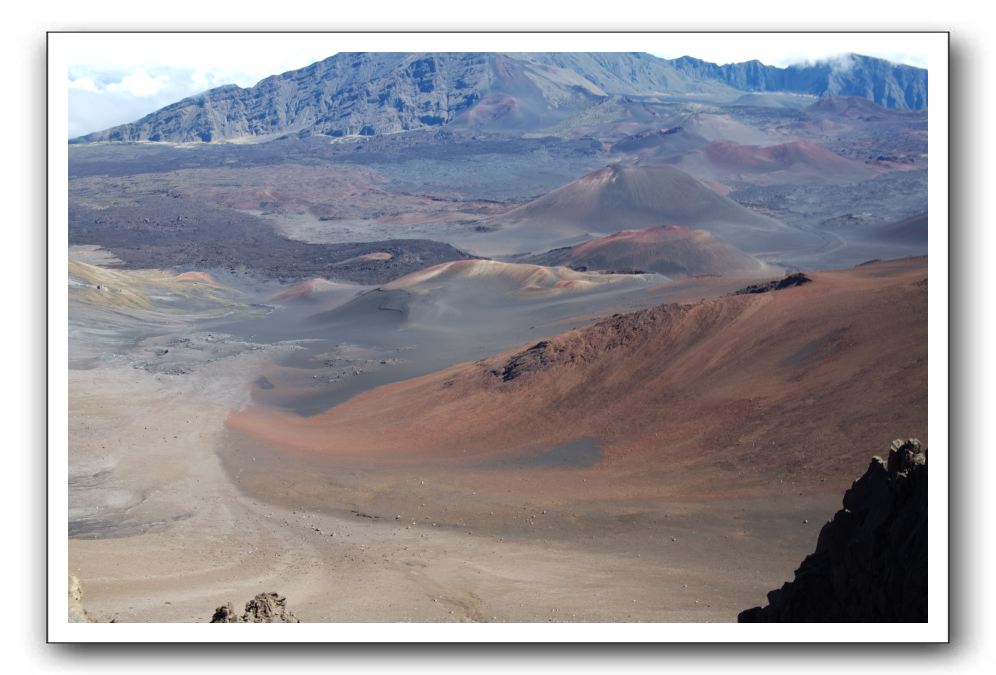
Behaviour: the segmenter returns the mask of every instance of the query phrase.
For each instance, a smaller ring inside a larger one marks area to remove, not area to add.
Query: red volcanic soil
[[[761,261],[735,248],[716,236],[704,230],[675,226],[666,226],[639,230],[626,230],[587,242],[568,250],[563,264],[595,270],[654,272],[674,277],[701,275],[727,275],[731,276],[770,275],[778,272]]]
[[[217,284],[217,282],[210,273],[198,271],[189,271],[178,275],[175,277],[175,281],[213,284]]]
[[[842,157],[810,141],[801,140],[769,146],[742,145],[727,141],[715,142],[692,151],[674,161],[676,165],[702,178],[743,181],[764,184],[776,183],[817,182],[821,183],[864,180],[879,174],[880,170],[869,165]]]
[[[600,439],[604,454],[595,469],[682,478],[685,489],[730,494],[742,489],[762,495],[781,476],[791,474],[799,484],[854,477],[867,463],[869,448],[877,448],[897,437],[927,438],[927,267],[925,258],[864,265],[855,269],[810,274],[814,283],[764,294],[727,296],[688,305],[667,305],[622,315],[490,358],[370,390],[321,414],[307,418],[258,406],[231,413],[228,425],[283,451],[355,466],[428,465],[453,468],[522,457],[586,438]]]
[[[511,116],[516,117],[521,115],[519,102],[513,96],[492,95],[483,98],[466,112],[462,121],[469,126],[478,126],[493,123],[497,120]]]

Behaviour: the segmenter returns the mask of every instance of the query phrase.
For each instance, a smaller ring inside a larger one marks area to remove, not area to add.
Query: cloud
[[[144,70],[140,69],[135,72],[125,76],[119,81],[107,85],[105,90],[109,92],[122,93],[138,97],[150,97],[160,93],[172,85],[172,80],[168,74],[162,73],[153,77]]]
[[[86,91],[99,94],[108,93],[144,98],[154,96],[173,87],[174,83],[170,73],[160,73],[152,77],[145,69],[138,69],[122,76],[115,73],[85,70],[80,75],[80,69],[75,69],[70,72],[68,84],[70,90]]]
[[[96,84],[92,79],[85,77],[75,79],[69,78],[68,83],[68,88],[71,90],[78,90],[99,93],[99,90]]]
[[[258,79],[244,73],[235,73],[221,69],[197,69],[185,66],[178,67],[150,65],[127,70],[119,66],[107,68],[76,64],[69,69],[68,87],[69,91],[69,137],[71,138],[130,122],[172,103],[222,85],[250,80],[254,83]]]
[[[827,54],[818,58],[798,58],[789,65],[804,67],[821,66],[830,66],[832,70],[841,73],[849,71],[855,66],[856,62],[855,55],[851,53]]]
[[[118,71],[108,72],[97,69],[73,69],[68,80],[69,98],[68,131],[71,138],[136,120],[149,113],[183,98],[197,93],[203,89],[189,83],[189,77],[184,73],[154,72],[139,68],[127,74]]]
[[[69,126],[70,138],[133,121],[164,106],[217,87],[234,84],[244,87],[251,86],[272,73],[265,71],[255,72],[232,67],[201,67],[148,64],[131,68],[117,64],[108,66],[81,64],[73,64],[69,69],[67,85],[70,93]]]
[[[720,39],[703,39],[698,35],[672,35],[663,41],[657,55],[672,58],[685,54],[720,64],[742,62],[756,59],[768,65],[783,67],[800,64],[831,61],[851,52],[924,68],[928,66],[925,52],[916,34],[845,34],[831,33],[819,34],[771,33],[767,34],[732,34]]]

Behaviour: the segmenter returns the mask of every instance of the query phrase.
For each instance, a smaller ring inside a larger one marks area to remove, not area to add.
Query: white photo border
[[[48,34],[48,141],[47,145],[48,181],[48,329],[47,640],[59,643],[207,643],[217,642],[466,643],[893,643],[949,641],[949,295],[949,81],[947,32],[847,32],[801,31],[755,32],[405,32],[52,32]],[[762,40],[803,33],[813,40],[832,40],[857,35],[876,38],[900,51],[922,51],[928,56],[930,106],[928,110],[929,162],[928,201],[930,206],[928,312],[928,427],[932,432],[930,447],[928,578],[928,621],[924,623],[835,623],[807,624],[607,623],[515,623],[469,624],[382,623],[372,632],[368,623],[337,623],[332,633],[325,624],[222,624],[208,628],[192,623],[69,623],[67,589],[68,557],[68,270],[68,148],[66,133],[68,114],[67,73],[74,49],[89,40],[169,40],[181,36],[214,40],[259,39],[290,34],[327,35],[337,51],[656,51],[667,35],[695,35],[703,40]]]

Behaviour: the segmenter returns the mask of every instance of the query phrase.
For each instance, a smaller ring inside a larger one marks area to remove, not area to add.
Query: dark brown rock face
[[[245,610],[242,615],[236,615],[231,603],[218,607],[211,619],[211,623],[299,623],[298,619],[286,609],[286,598],[276,593],[260,593],[246,603]]]
[[[844,495],[842,508],[821,530],[815,552],[805,558],[792,581],[768,594],[768,606],[751,608],[739,614],[738,622],[844,622],[849,621],[914,622],[927,620],[927,473],[926,458],[917,440],[894,441],[887,462],[875,456],[867,471]]]
[[[803,285],[812,281],[809,277],[802,273],[792,273],[781,279],[747,286],[734,292],[734,295],[756,294],[782,290],[786,288]]]

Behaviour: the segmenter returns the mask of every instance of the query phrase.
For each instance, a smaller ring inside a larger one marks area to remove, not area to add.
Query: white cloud
[[[210,88],[208,73],[202,70],[197,70],[190,74],[190,81],[193,86],[204,89]]]
[[[92,79],[85,77],[74,79],[70,78],[68,81],[68,88],[71,90],[79,90],[97,93],[99,92],[98,87]]]
[[[163,73],[159,74],[154,77],[149,75],[144,69],[140,69],[135,72],[125,76],[119,81],[107,85],[105,90],[109,92],[118,92],[138,97],[149,97],[154,96],[170,86],[171,82],[170,75]]]

